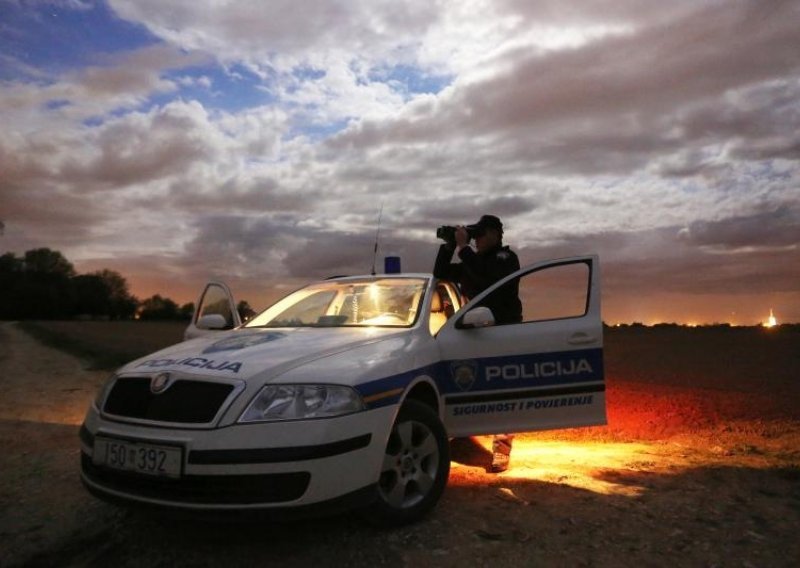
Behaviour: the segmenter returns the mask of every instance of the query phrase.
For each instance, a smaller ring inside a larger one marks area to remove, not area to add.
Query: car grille
[[[183,379],[178,379],[163,392],[155,394],[150,391],[150,377],[123,377],[116,380],[105,402],[103,411],[108,414],[120,417],[159,422],[197,424],[206,424],[214,420],[225,401],[234,389],[233,384]]]

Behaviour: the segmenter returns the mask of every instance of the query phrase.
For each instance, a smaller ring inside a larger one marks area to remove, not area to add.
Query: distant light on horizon
[[[770,309],[770,314],[766,321],[762,324],[764,326],[762,327],[771,328],[777,326],[777,321],[772,309]]]
[[[632,326],[654,327],[663,326],[676,326],[690,328],[713,327],[719,326],[738,327],[758,327],[769,328],[778,327],[782,324],[776,318],[772,309],[769,315],[765,320],[756,320],[749,323],[740,321],[735,319],[725,320],[712,320],[692,319],[670,320],[661,320],[654,318],[646,318],[628,321],[623,320],[613,321],[604,321],[605,325],[616,328]]]

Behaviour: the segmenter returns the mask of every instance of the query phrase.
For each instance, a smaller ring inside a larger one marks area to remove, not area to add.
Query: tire
[[[410,399],[401,407],[387,443],[375,501],[364,511],[364,515],[370,522],[382,526],[397,526],[417,521],[423,517],[435,506],[442,494],[448,479],[450,466],[449,445],[445,429],[436,413],[427,405]]]

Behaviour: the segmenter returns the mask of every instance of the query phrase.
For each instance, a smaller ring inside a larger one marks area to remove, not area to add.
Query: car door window
[[[442,301],[442,309],[447,319],[449,319],[460,307],[460,303],[457,295],[450,284],[440,283],[436,287]]]
[[[578,317],[582,317],[587,311],[589,294],[589,266],[584,263],[572,263],[554,266],[527,274],[519,280],[519,294],[523,309],[523,322],[531,322]]]
[[[589,297],[589,264],[582,262],[573,262],[551,266],[530,272],[510,281],[485,298],[479,305],[490,307],[500,305],[508,301],[509,290],[518,289],[517,293],[522,306],[522,323],[580,317],[587,313]],[[496,319],[499,314],[494,314]]]
[[[228,330],[238,327],[241,323],[241,318],[236,309],[236,305],[232,294],[227,286],[222,282],[210,282],[205,285],[199,297],[191,320],[184,333],[184,339],[186,340],[217,333],[223,330]],[[217,321],[201,321],[204,316],[216,316],[209,319]]]
[[[460,306],[457,295],[451,286],[443,282],[439,282],[431,294],[430,317],[430,332],[434,337],[447,321],[451,317],[452,317]]]
[[[435,336],[446,322],[448,318],[446,310],[446,302],[442,293],[442,289],[438,288],[433,291],[431,296],[430,317],[430,321],[429,325],[431,335]]]
[[[225,329],[232,329],[235,324],[228,293],[220,286],[214,284],[210,284],[207,288],[201,302],[198,318],[208,315],[215,314],[222,315],[225,319],[226,324]]]

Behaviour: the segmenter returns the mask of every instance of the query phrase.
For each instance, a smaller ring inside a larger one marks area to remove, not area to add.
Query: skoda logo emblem
[[[166,372],[162,372],[155,375],[151,378],[150,385],[150,389],[151,393],[156,394],[161,394],[168,388],[171,383],[171,377],[170,373]]]

